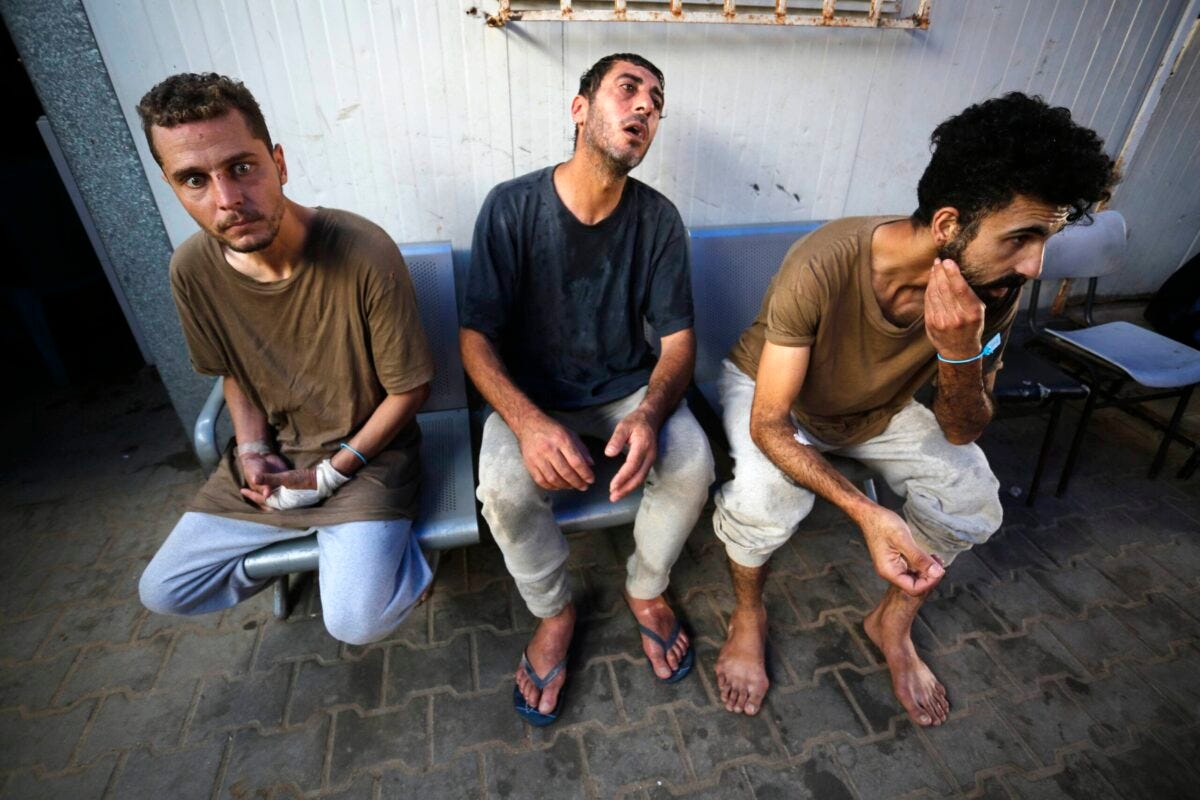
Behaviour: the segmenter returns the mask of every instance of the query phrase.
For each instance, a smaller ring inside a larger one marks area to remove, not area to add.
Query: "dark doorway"
[[[7,258],[0,274],[0,342],[5,356],[7,398],[31,395],[52,386],[77,385],[110,377],[125,376],[143,366],[141,354],[68,194],[35,124],[43,112],[6,27],[0,24],[0,80],[7,103],[6,143],[0,154],[0,247]]]

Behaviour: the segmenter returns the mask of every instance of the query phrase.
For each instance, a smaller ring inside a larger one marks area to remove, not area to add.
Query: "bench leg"
[[[879,501],[874,478],[867,478],[862,481],[862,491],[871,502],[878,504]]]
[[[1151,480],[1156,478],[1165,460],[1169,446],[1177,431],[1180,421],[1187,406],[1194,387],[1187,387],[1180,396],[1175,409],[1156,454],[1148,475]]]
[[[1063,399],[1059,397],[1053,401],[1047,426],[1029,489],[1026,497],[1025,506],[1032,506],[1037,492],[1061,414]]]
[[[273,612],[276,619],[281,620],[286,620],[290,613],[289,580],[289,575],[285,574],[277,577],[274,584]]]
[[[1079,452],[1085,432],[1097,399],[1097,392],[1094,388],[1088,395],[1081,414],[1055,493],[1055,497],[1061,497],[1065,492]]]

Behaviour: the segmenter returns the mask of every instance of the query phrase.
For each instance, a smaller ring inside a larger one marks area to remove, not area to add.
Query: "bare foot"
[[[757,714],[769,686],[765,665],[765,643],[767,632],[767,620],[765,608],[759,606],[755,608],[735,608],[730,618],[727,639],[721,650],[716,666],[716,674],[722,702],[727,710],[734,713]]]
[[[650,600],[637,599],[625,594],[626,600],[638,623],[656,632],[662,640],[667,640],[675,625],[676,616],[662,595]],[[681,630],[677,640],[664,657],[663,649],[659,643],[642,633],[642,641],[644,652],[650,660],[656,676],[664,680],[671,677],[688,650],[689,640],[686,631]]]
[[[910,631],[911,619],[905,620],[902,614],[888,613],[886,599],[863,620],[864,629],[871,640],[884,655],[892,678],[893,691],[912,721],[921,726],[940,725],[948,718],[949,706],[945,688],[919,656],[912,641]]]
[[[526,647],[525,655],[534,671],[540,676],[545,676],[566,656],[571,640],[576,616],[574,606],[569,605],[555,617],[543,618]],[[543,714],[549,714],[556,708],[559,694],[566,680],[566,669],[562,670],[544,689],[539,689],[529,677],[520,663],[516,671],[515,680],[526,702]]]

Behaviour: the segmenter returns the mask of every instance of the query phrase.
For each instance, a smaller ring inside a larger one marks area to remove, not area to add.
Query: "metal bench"
[[[728,453],[728,445],[719,418],[721,410],[717,387],[722,361],[747,327],[755,320],[772,277],[776,274],[788,250],[796,241],[822,225],[823,221],[802,221],[791,223],[702,227],[689,229],[698,346],[694,381],[698,389],[697,406],[702,402],[708,406],[697,413],[714,443]],[[860,485],[869,498],[877,500],[873,473],[857,461],[828,453],[828,460],[850,480]]]
[[[421,319],[432,349],[436,371],[429,398],[417,416],[423,434],[420,452],[422,475],[419,516],[412,528],[435,570],[439,551],[478,543],[479,531],[475,507],[471,436],[464,380],[459,353],[456,297],[450,242],[400,245],[413,281]],[[258,579],[276,577],[274,601],[275,617],[286,618],[290,610],[288,574],[316,570],[319,561],[316,533],[268,546],[247,555],[244,564],[248,576]],[[217,380],[195,424],[194,447],[204,467],[212,469],[221,456],[216,439],[216,423],[224,405],[222,379]]]

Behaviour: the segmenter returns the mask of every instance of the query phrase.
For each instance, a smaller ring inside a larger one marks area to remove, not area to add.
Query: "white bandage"
[[[342,474],[333,467],[330,459],[325,459],[316,466],[317,489],[294,489],[286,487],[279,487],[267,498],[266,505],[277,510],[286,510],[306,507],[318,503],[331,496],[336,490],[349,481],[350,477]]]

